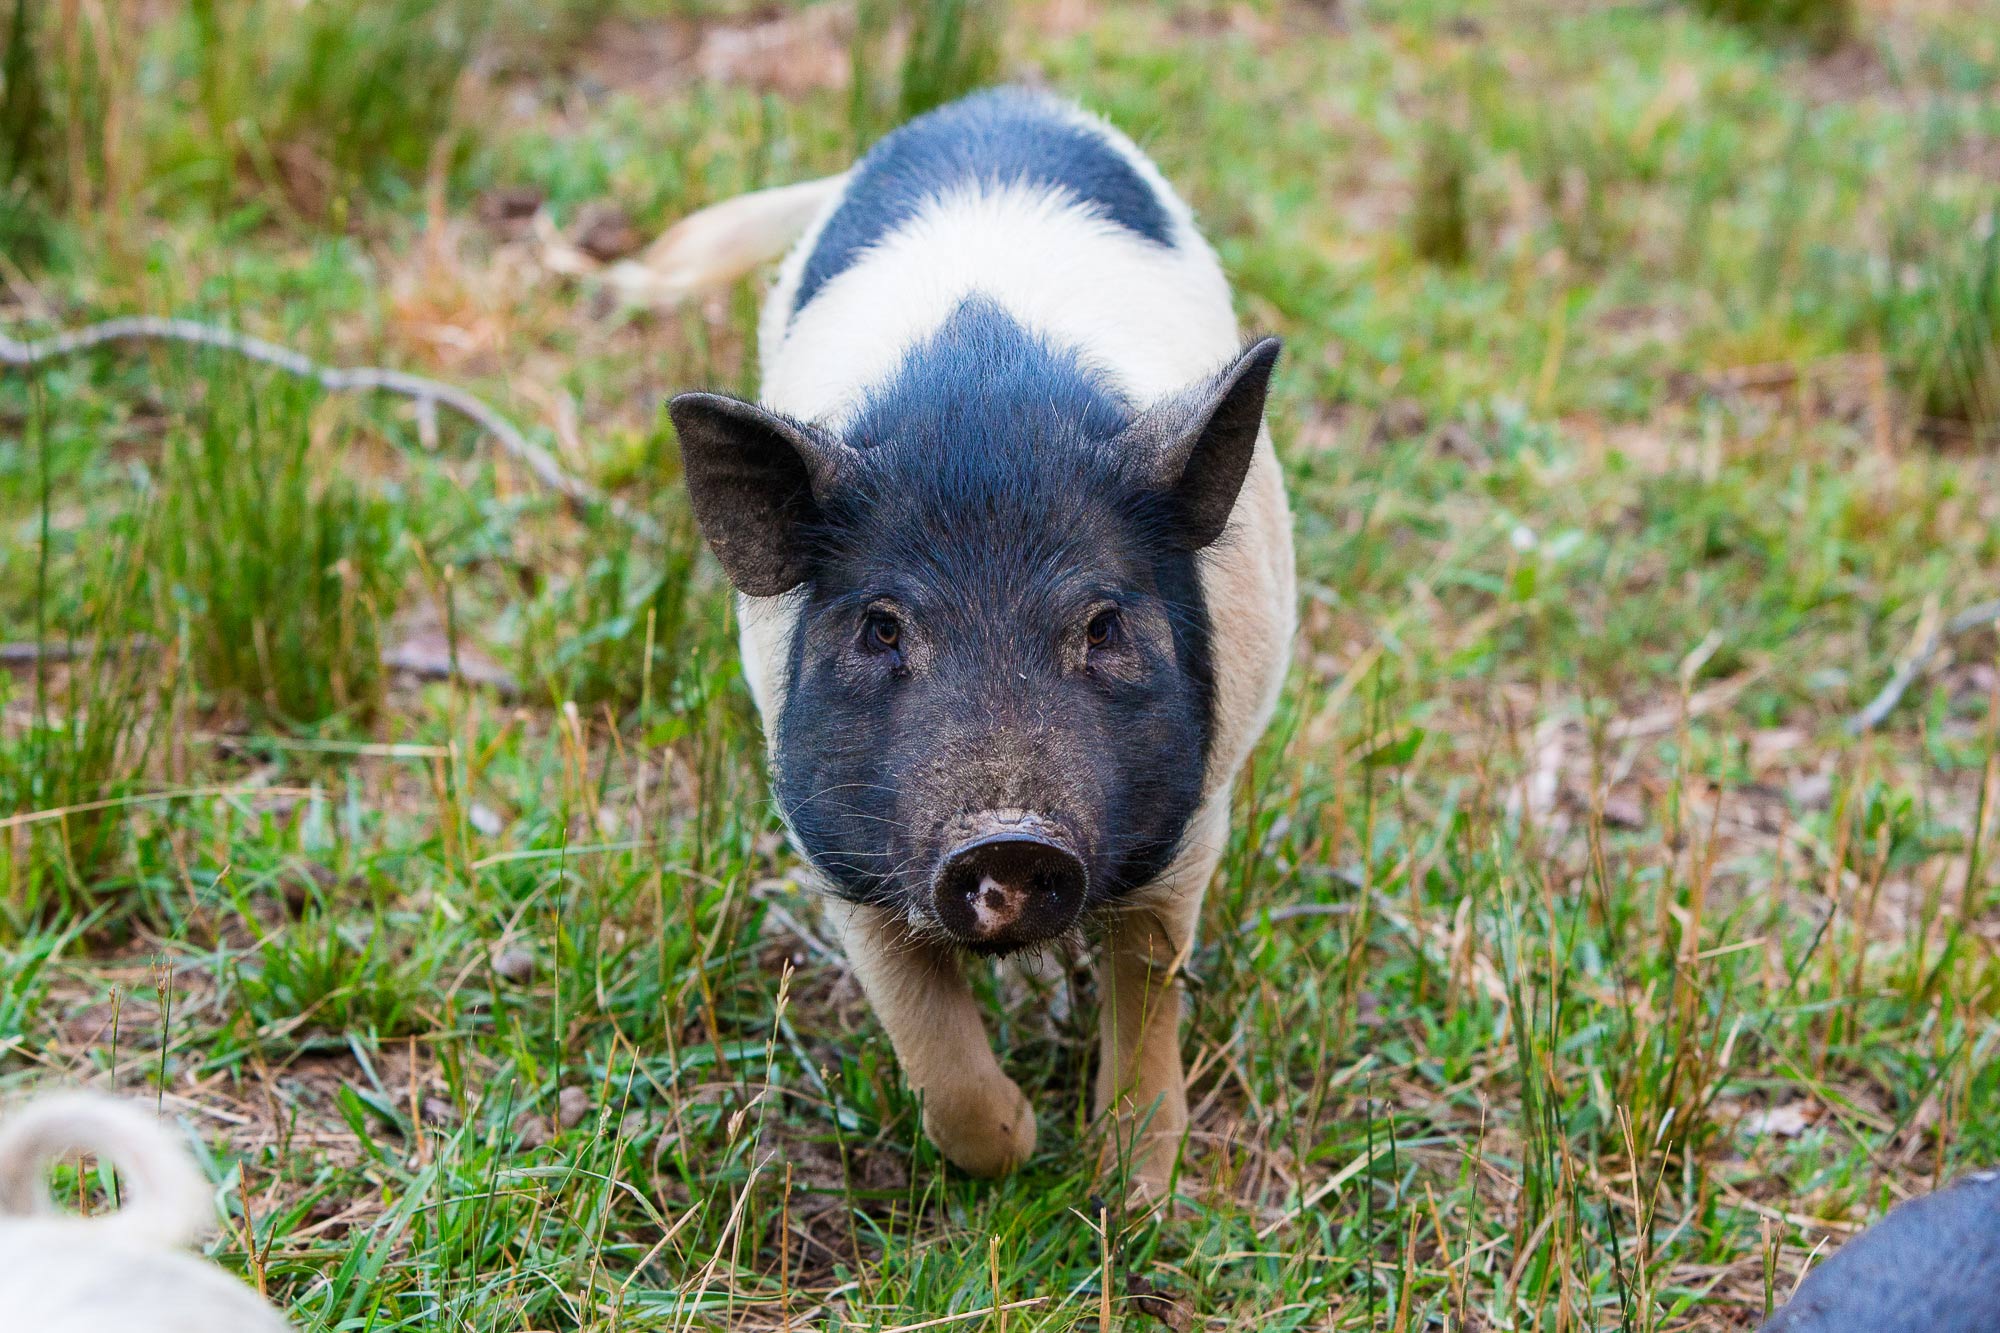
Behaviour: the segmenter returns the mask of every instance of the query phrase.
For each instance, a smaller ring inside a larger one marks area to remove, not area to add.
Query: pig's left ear
[[[1119,443],[1143,458],[1149,487],[1168,493],[1176,514],[1176,535],[1184,550],[1206,548],[1222,534],[1247,474],[1261,426],[1268,384],[1282,345],[1277,337],[1266,337],[1249,346],[1236,360],[1208,380],[1141,413]]]
[[[668,404],[681,451],[685,479],[695,520],[735,587],[752,596],[774,596],[790,591],[808,578],[809,566],[803,530],[819,516],[819,503],[846,448],[823,431],[748,402],[717,394],[684,392]]]

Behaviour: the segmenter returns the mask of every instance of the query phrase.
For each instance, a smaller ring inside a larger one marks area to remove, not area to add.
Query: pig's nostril
[[[938,919],[955,938],[983,951],[1002,952],[1057,936],[1072,925],[1081,911],[1087,879],[1083,863],[1074,853],[1046,838],[1023,834],[1000,834],[972,840],[954,849],[944,857],[932,888]]]

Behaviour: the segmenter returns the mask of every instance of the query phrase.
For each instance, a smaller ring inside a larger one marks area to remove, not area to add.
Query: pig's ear
[[[1176,536],[1184,549],[1195,550],[1209,545],[1221,535],[1246,477],[1261,426],[1267,387],[1282,345],[1278,338],[1266,337],[1249,346],[1236,360],[1208,380],[1141,413],[1120,442],[1144,459],[1148,487],[1168,493],[1176,516]]]
[[[819,498],[831,481],[845,448],[825,432],[750,403],[714,393],[684,393],[673,398],[668,407],[677,434],[692,511],[699,527],[735,587],[752,596],[776,596],[803,583],[809,570],[802,530],[819,515]]]

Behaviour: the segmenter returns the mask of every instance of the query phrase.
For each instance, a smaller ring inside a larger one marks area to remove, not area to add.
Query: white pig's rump
[[[11,1333],[283,1333],[287,1325],[245,1284],[183,1248],[208,1232],[214,1216],[209,1189],[176,1137],[148,1112],[131,1104],[88,1093],[62,1093],[38,1099],[0,1121],[0,1327]],[[54,1161],[72,1154],[92,1154],[112,1163],[127,1197],[125,1206],[104,1216],[82,1217],[60,1212],[48,1193],[47,1172]]]

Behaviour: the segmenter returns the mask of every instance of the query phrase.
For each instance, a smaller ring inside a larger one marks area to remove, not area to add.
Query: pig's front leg
[[[1180,981],[1200,902],[1199,893],[1155,908],[1134,908],[1108,918],[1099,966],[1101,1004],[1100,1054],[1095,1103],[1106,1137],[1099,1168],[1108,1172],[1126,1166],[1134,1192],[1155,1199],[1164,1196],[1187,1125],[1188,1113],[1180,1046],[1182,991]]]
[[[1212,799],[1192,824],[1183,857],[1141,902],[1107,914],[1098,969],[1100,997],[1100,1052],[1094,1109],[1107,1137],[1100,1158],[1100,1171],[1127,1170],[1134,1194],[1156,1201],[1164,1197],[1188,1125],[1187,1096],[1180,1049],[1183,979],[1198,927],[1202,901],[1227,839],[1227,794]]]
[[[1037,1139],[1034,1112],[1016,1084],[1001,1071],[955,952],[943,946],[912,937],[906,924],[885,910],[833,900],[827,908],[857,978],[889,1036],[906,1079],[922,1097],[924,1132],[948,1159],[971,1174],[986,1177],[1003,1175],[1031,1156]]]

